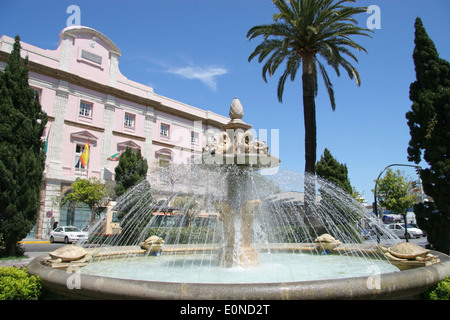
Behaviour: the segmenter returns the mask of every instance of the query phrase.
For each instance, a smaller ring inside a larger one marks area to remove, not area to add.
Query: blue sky
[[[66,11],[69,5],[78,5],[81,10],[81,24],[96,29],[110,38],[122,52],[119,64],[121,72],[130,79],[153,87],[156,93],[227,116],[229,107],[235,95],[241,100],[245,112],[244,121],[253,125],[255,130],[268,129],[269,135],[272,129],[279,129],[279,154],[284,170],[304,171],[304,136],[301,79],[286,83],[283,104],[278,103],[276,88],[282,69],[266,84],[261,77],[261,66],[255,58],[250,64],[247,59],[260,40],[247,41],[245,35],[252,26],[271,22],[276,9],[270,0],[132,0],[125,1],[103,0],[52,0],[48,1],[2,0],[0,6],[0,33],[13,37],[17,34],[26,42],[42,48],[56,49],[61,31],[70,15]],[[409,87],[415,76],[412,54],[414,46],[414,19],[419,16],[443,59],[450,60],[449,24],[450,0],[359,0],[356,4],[362,6],[377,5],[381,10],[381,29],[376,29],[372,38],[360,37],[354,39],[367,49],[368,53],[356,53],[360,63],[356,65],[363,81],[360,88],[342,72],[340,79],[329,69],[336,95],[336,111],[332,112],[326,91],[321,83],[316,101],[318,135],[317,160],[327,147],[338,161],[348,165],[350,182],[371,202],[374,180],[385,166],[394,163],[407,164],[407,147],[410,138],[405,113],[410,110]],[[360,25],[365,26],[370,14],[361,14],[358,18]],[[407,175],[414,176],[414,169],[402,168]]]

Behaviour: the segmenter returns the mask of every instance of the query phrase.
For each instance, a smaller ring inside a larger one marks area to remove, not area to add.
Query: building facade
[[[132,81],[123,76],[119,69],[120,50],[107,36],[91,28],[82,26],[72,26],[61,30],[59,46],[56,50],[42,49],[23,42],[21,54],[29,58],[29,84],[38,93],[41,104],[49,119],[43,138],[47,140],[47,153],[39,216],[35,233],[37,238],[47,238],[54,222],[61,220],[59,200],[64,193],[77,178],[94,177],[103,181],[113,181],[115,168],[118,162],[112,156],[128,148],[140,149],[150,168],[155,165],[157,159],[177,163],[189,164],[197,156],[201,154],[205,131],[221,128],[230,120],[226,117],[185,104],[157,94],[151,87]],[[5,35],[0,38],[0,69],[4,69],[9,55],[13,47],[14,39]],[[80,158],[87,143],[89,143],[89,162],[85,168],[80,163]]]

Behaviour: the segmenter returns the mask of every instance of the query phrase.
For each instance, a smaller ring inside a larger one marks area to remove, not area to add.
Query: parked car
[[[394,223],[388,225],[389,230],[393,231],[398,237],[405,237],[405,226],[403,223]],[[422,230],[414,227],[411,225],[407,225],[407,234],[406,236],[409,238],[414,238],[412,237],[419,238],[425,235],[424,234]]]
[[[410,223],[408,226],[408,227],[411,226],[415,228],[416,228],[420,229],[417,224],[413,223]],[[427,236],[427,235],[426,231],[422,230],[424,238],[425,237]]]
[[[50,233],[50,241],[51,243],[56,242],[62,242],[69,243],[76,242],[80,240],[87,240],[88,238],[88,233],[86,232],[81,231],[79,228],[71,226],[61,226],[63,227],[58,227],[52,231]]]

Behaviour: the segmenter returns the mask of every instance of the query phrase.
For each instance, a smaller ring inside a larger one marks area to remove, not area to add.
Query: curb
[[[18,243],[23,244],[47,244],[51,242],[49,240],[39,239],[35,239],[29,238],[31,239],[24,239],[20,241],[18,241]]]
[[[48,244],[51,242],[47,240],[21,240],[23,241],[18,241],[18,243],[23,244]]]

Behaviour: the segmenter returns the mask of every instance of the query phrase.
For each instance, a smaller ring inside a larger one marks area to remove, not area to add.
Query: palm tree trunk
[[[303,73],[302,77],[303,91],[304,119],[305,127],[305,172],[310,173],[316,172],[314,168],[316,160],[316,149],[317,145],[316,140],[316,133],[315,88],[315,77],[313,69],[313,61],[312,56],[303,58]]]
[[[305,210],[307,214],[313,214],[312,210],[315,199],[315,173],[316,151],[317,144],[316,139],[315,90],[315,77],[313,63],[313,55],[303,55],[303,72],[302,76],[303,94],[304,123],[305,129],[305,179],[304,183],[305,193]]]

